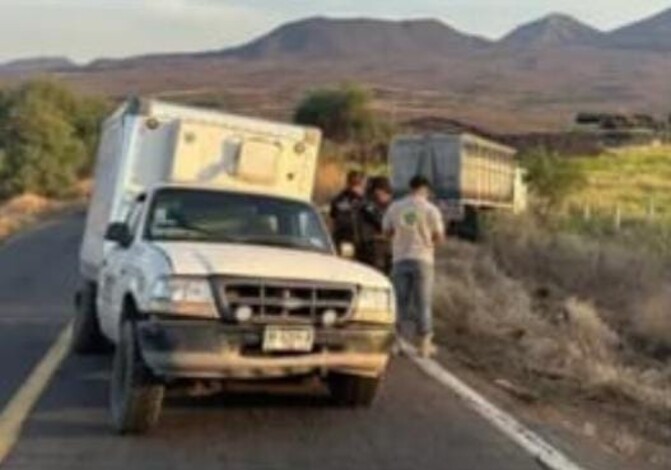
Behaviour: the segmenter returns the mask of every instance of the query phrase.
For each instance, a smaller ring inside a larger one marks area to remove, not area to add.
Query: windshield
[[[146,238],[156,241],[190,241],[220,243],[232,243],[273,246],[331,252],[332,246],[320,217],[309,204],[264,196],[202,190],[178,189],[164,189],[156,192],[153,201],[146,228]]]

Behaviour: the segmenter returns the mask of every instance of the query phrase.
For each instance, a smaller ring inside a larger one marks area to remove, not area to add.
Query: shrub
[[[439,340],[469,364],[492,375],[494,379],[507,378],[531,390],[532,395],[546,400],[586,398],[591,403],[628,403],[627,407],[616,408],[621,415],[632,419],[644,432],[657,433],[653,423],[665,421],[671,414],[671,375],[664,359],[641,345],[669,341],[667,314],[671,299],[665,290],[658,296],[652,295],[655,290],[668,284],[669,278],[654,270],[641,272],[640,266],[649,265],[645,257],[632,264],[637,255],[604,251],[576,239],[557,241],[554,236],[539,230],[526,231],[517,223],[518,237],[506,230],[490,235],[489,246],[482,247],[454,241],[444,248],[437,265],[436,326]],[[654,284],[641,291],[636,288],[646,283]],[[615,253],[616,260],[607,259]]]
[[[334,89],[321,89],[310,92],[299,104],[295,111],[294,117],[295,123],[318,126],[324,133],[325,137],[336,142],[341,143],[357,140],[363,140],[375,134],[376,120],[370,107],[371,97],[364,89],[350,85]]]
[[[526,172],[526,178],[531,194],[535,197],[536,207],[541,215],[546,216],[562,207],[569,196],[586,184],[586,177],[580,166],[572,164],[569,160],[543,150],[537,150],[523,156],[521,160]]]
[[[29,82],[4,92],[0,96],[0,196],[5,198],[18,194],[28,192],[46,196],[62,197],[71,192],[77,180],[90,171],[98,138],[98,125],[107,109],[106,103],[96,99],[79,97],[57,82],[40,80]]]
[[[372,108],[372,98],[369,92],[362,88],[354,85],[344,85],[338,88],[319,89],[308,93],[298,105],[294,113],[294,121],[299,124],[315,126],[321,129],[326,139],[342,147],[347,159],[359,162],[363,167],[368,167],[375,160],[379,160],[386,155],[387,146],[391,133],[391,126],[377,117]]]

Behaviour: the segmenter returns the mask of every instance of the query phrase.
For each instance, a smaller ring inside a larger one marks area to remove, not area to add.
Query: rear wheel
[[[99,353],[108,351],[110,347],[109,343],[100,330],[97,314],[96,305],[96,286],[92,283],[86,283],[77,294],[75,304],[76,308],[73,323],[72,350],[77,354],[83,355]]]
[[[481,238],[482,234],[481,219],[481,215],[477,207],[471,206],[466,206],[464,209],[464,219],[459,224],[458,233],[459,237],[465,240],[473,242],[478,242]]]
[[[116,349],[111,380],[110,395],[110,408],[115,429],[122,434],[140,434],[148,431],[157,423],[162,406],[165,388],[163,384],[159,383],[144,363],[139,352],[136,335],[135,324],[130,320],[125,320],[121,328],[121,337]]]
[[[353,407],[370,407],[375,400],[381,379],[342,374],[332,374],[329,378],[328,384],[332,396],[337,403],[344,406]]]

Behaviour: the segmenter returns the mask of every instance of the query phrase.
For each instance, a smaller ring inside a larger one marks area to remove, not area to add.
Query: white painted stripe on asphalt
[[[421,370],[444,386],[448,388],[467,404],[471,408],[530,454],[541,464],[552,470],[585,470],[541,437],[529,429],[511,415],[497,407],[476,391],[446,369],[436,361],[419,357],[415,348],[405,341],[401,341],[403,351]]]
[[[18,440],[23,426],[30,413],[68,353],[72,334],[72,326],[68,325],[63,330],[37,366],[33,370],[28,378],[14,395],[0,416],[0,465],[4,461]]]

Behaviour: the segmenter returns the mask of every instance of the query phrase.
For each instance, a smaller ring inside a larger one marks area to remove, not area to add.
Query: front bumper
[[[286,377],[321,372],[338,372],[371,377],[380,377],[386,368],[394,338],[393,327],[353,325],[340,328],[317,328],[314,352],[303,354],[270,354],[262,352],[263,325],[227,325],[215,322],[152,319],[138,322],[138,339],[144,360],[156,375],[166,378],[218,378],[245,379]]]

